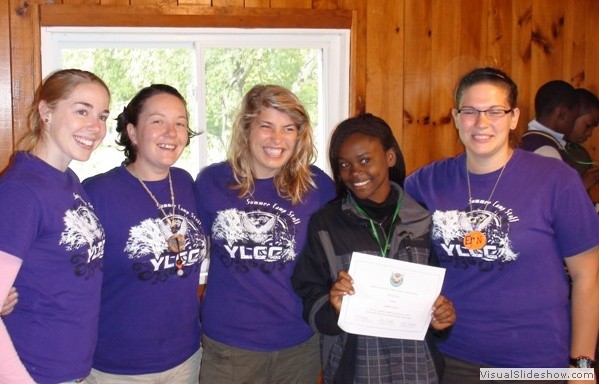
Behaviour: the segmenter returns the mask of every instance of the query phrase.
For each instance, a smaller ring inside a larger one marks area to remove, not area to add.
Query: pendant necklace
[[[368,218],[371,229],[372,234],[379,246],[381,253],[384,258],[386,257],[389,250],[391,239],[391,233],[393,230],[393,226],[399,214],[403,201],[403,193],[398,198],[398,199],[389,227],[390,231],[388,236],[385,232],[385,230],[383,227],[383,235],[385,236],[385,240],[384,244],[382,243],[377,230],[375,224],[374,220],[370,218],[364,210],[356,204],[355,206],[358,211]]]
[[[477,220],[477,225],[473,227],[470,231],[468,231],[464,237],[463,242],[464,247],[470,250],[480,250],[487,244],[487,240],[486,235],[479,229],[482,229]],[[507,164],[507,160],[501,169],[501,170],[488,198],[483,210],[486,211],[489,204],[497,186]],[[468,168],[466,164],[466,172],[469,200],[468,199],[470,211],[468,212],[473,212],[472,203],[472,198],[471,187]]]
[[[168,216],[156,198],[143,181],[136,175],[131,172],[139,181],[144,189],[149,195],[163,215],[169,226],[172,234],[168,237],[167,242],[168,248],[171,252],[176,254],[176,260],[175,264],[177,269],[177,275],[182,276],[183,274],[183,261],[179,255],[179,253],[183,251],[185,247],[185,238],[183,234],[177,231],[175,219],[175,199],[171,175],[169,170],[168,176],[172,208],[172,213],[171,217]]]

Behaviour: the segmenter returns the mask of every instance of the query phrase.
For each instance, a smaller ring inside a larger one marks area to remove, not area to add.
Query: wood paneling
[[[449,157],[463,149],[451,116],[451,108],[453,104],[455,83],[459,73],[454,60],[457,54],[459,46],[454,36],[460,26],[455,20],[455,13],[460,11],[454,4],[455,0],[434,0],[430,2],[432,7],[431,20],[431,39],[430,90],[430,121],[429,132],[431,140],[427,149],[427,157],[411,163],[412,170],[417,168],[433,160]],[[450,33],[439,33],[444,30],[453,31]]]
[[[100,4],[103,5],[130,5],[130,0],[100,0]]]
[[[255,8],[259,7],[266,8],[270,7],[270,0],[245,0],[245,7],[248,8]]]
[[[354,15],[352,19],[353,23],[351,27],[350,82],[350,105],[349,107],[350,115],[353,115],[365,108],[366,96],[366,59],[366,41],[367,31],[366,2],[362,0],[338,0],[339,9],[349,9],[353,10]]]
[[[130,5],[130,0],[100,0],[100,4],[103,5]]]
[[[397,53],[403,51],[403,26],[404,9],[399,2],[388,2],[374,1],[367,9],[366,53],[364,58],[366,67],[366,111],[379,116],[386,116],[387,121],[397,136],[401,136],[401,111],[403,107],[401,94],[403,86],[403,73],[402,66],[404,61]]]
[[[534,95],[531,89],[531,79],[530,75],[532,62],[532,44],[531,40],[532,24],[532,0],[512,0],[512,7],[511,28],[513,32],[511,36],[511,76],[518,81],[519,95],[519,106],[521,113],[516,135],[518,139],[526,128],[529,119],[534,115],[533,106]]]
[[[434,139],[434,128],[431,124],[431,59],[433,54],[432,47],[433,34],[432,27],[432,0],[406,0],[406,16],[404,22],[404,41],[405,52],[411,52],[410,57],[405,59],[403,65],[404,69],[403,108],[397,111],[402,111],[403,129],[402,139],[400,143],[408,168],[408,173],[420,166],[430,162],[432,146]],[[408,150],[412,147],[416,150]]]
[[[577,4],[569,3],[565,10],[565,19],[572,22],[565,23],[564,28],[564,73],[570,77],[563,79],[570,82],[577,87],[582,86],[584,79],[584,62],[586,47],[585,48],[586,33],[586,29],[579,27],[585,25],[586,15],[582,12],[578,12]]]
[[[564,29],[566,24],[571,24],[571,21],[566,22],[565,17],[565,12],[566,2],[553,2],[551,7],[547,7],[546,1],[540,0],[533,0],[533,6],[532,10],[533,14],[532,38],[532,61],[531,76],[532,82],[535,86],[534,93],[538,87],[548,81],[555,79],[562,79],[564,75]]]
[[[316,10],[308,9],[301,12],[291,9],[238,8],[193,6],[94,6],[69,6],[41,5],[41,24],[45,26],[154,26],[175,27],[233,27],[300,28],[349,28],[351,24],[351,12],[342,10]]]
[[[271,8],[291,8],[291,9],[295,8],[312,9],[312,0],[272,0],[270,1],[271,5]]]
[[[212,0],[212,6],[215,7],[243,7],[244,5],[244,0]]]
[[[12,107],[10,102],[0,103],[0,170],[6,166],[13,151],[12,113]],[[0,6],[0,52],[3,52],[2,57],[10,57],[4,53],[10,52],[9,2],[3,2]],[[11,87],[10,64],[10,60],[0,60],[0,95],[11,95]]]
[[[26,109],[40,80],[39,25],[176,26],[351,28],[350,111],[352,115],[363,108],[389,121],[404,151],[409,171],[440,158],[455,155],[463,150],[448,112],[453,105],[453,90],[460,75],[478,66],[497,66],[509,73],[519,85],[521,116],[517,134],[521,132],[534,115],[534,92],[546,81],[560,78],[599,93],[599,1],[595,0],[319,0],[66,0],[40,1],[8,0],[8,6],[0,4],[0,89],[5,97],[0,100],[0,166],[7,163],[15,138],[25,129]],[[599,132],[584,144],[599,161]]]
[[[10,51],[11,89],[11,98],[5,97],[4,100],[12,100],[13,126],[12,124],[13,143],[18,140],[27,127],[27,117],[29,105],[33,97],[35,88],[41,81],[41,69],[39,31],[39,14],[38,7],[25,1],[9,0],[10,40],[11,44]],[[4,120],[4,116],[0,116],[0,120]],[[6,162],[7,158],[2,160]]]
[[[69,5],[100,5],[102,1],[98,0],[62,0],[62,4]]]
[[[337,0],[312,0],[312,8],[315,9],[337,9],[338,7]]]

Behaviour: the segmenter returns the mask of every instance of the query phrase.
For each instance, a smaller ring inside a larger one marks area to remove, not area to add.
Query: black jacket
[[[313,215],[309,225],[307,244],[299,258],[292,277],[292,284],[295,290],[302,298],[304,307],[303,316],[313,330],[323,335],[322,350],[323,367],[326,371],[330,351],[337,338],[344,335],[344,331],[337,326],[338,316],[329,301],[329,290],[335,281],[340,270],[348,270],[352,252],[372,254],[380,254],[380,247],[372,234],[368,218],[356,209],[356,203],[348,193],[344,198],[333,201]],[[398,190],[403,201],[399,216],[393,230],[388,257],[401,260],[423,264],[430,264],[430,238],[431,214],[409,197],[399,186],[392,184]],[[340,365],[354,361],[356,356],[347,356],[355,352],[351,346],[351,335],[345,345]],[[442,358],[431,341],[429,346],[439,378],[443,367]],[[350,377],[336,382],[354,382]]]

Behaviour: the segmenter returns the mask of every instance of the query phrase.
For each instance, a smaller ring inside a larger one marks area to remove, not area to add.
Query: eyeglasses
[[[463,107],[465,108],[458,109],[457,112],[463,119],[473,120],[478,119],[481,113],[484,113],[487,118],[488,119],[493,121],[501,118],[507,114],[512,112],[513,108],[507,110],[498,108],[493,108],[486,110],[479,110],[472,107]]]

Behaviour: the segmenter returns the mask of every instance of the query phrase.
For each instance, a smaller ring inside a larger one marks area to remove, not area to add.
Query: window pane
[[[188,170],[194,177],[203,165],[225,160],[233,123],[243,96],[254,84],[279,84],[292,90],[300,99],[308,111],[314,130],[318,130],[320,97],[322,93],[322,49],[209,48],[203,51],[205,73],[202,77],[206,93],[202,99],[206,101],[200,113],[206,124],[204,135],[205,146],[200,145],[200,138],[194,138],[175,166]],[[63,68],[74,67],[92,71],[103,79],[111,90],[111,114],[107,127],[108,131],[104,141],[87,162],[74,161],[71,166],[82,179],[110,169],[118,165],[125,159],[117,145],[116,118],[123,108],[140,89],[153,83],[166,83],[178,89],[187,101],[190,114],[190,126],[199,131],[197,119],[199,103],[194,92],[196,67],[194,50],[190,49],[119,48],[115,49],[62,49],[61,56]],[[318,147],[327,143],[315,143]]]
[[[152,83],[162,82],[175,86],[186,98],[193,128],[204,133],[195,138],[176,165],[187,169],[194,177],[201,167],[212,162],[224,160],[234,116],[244,93],[257,83],[276,83],[287,87],[297,94],[309,112],[314,130],[315,143],[319,155],[315,164],[330,173],[326,157],[329,135],[336,124],[348,116],[350,31],[346,29],[291,29],[179,28],[127,27],[55,27],[41,27],[42,72],[44,76],[59,68],[76,67],[93,71],[106,80],[113,94],[109,132],[103,147],[93,153],[90,160],[84,164],[72,163],[72,167],[83,178],[109,169],[119,164],[125,158],[115,147],[114,119],[138,90]]]

